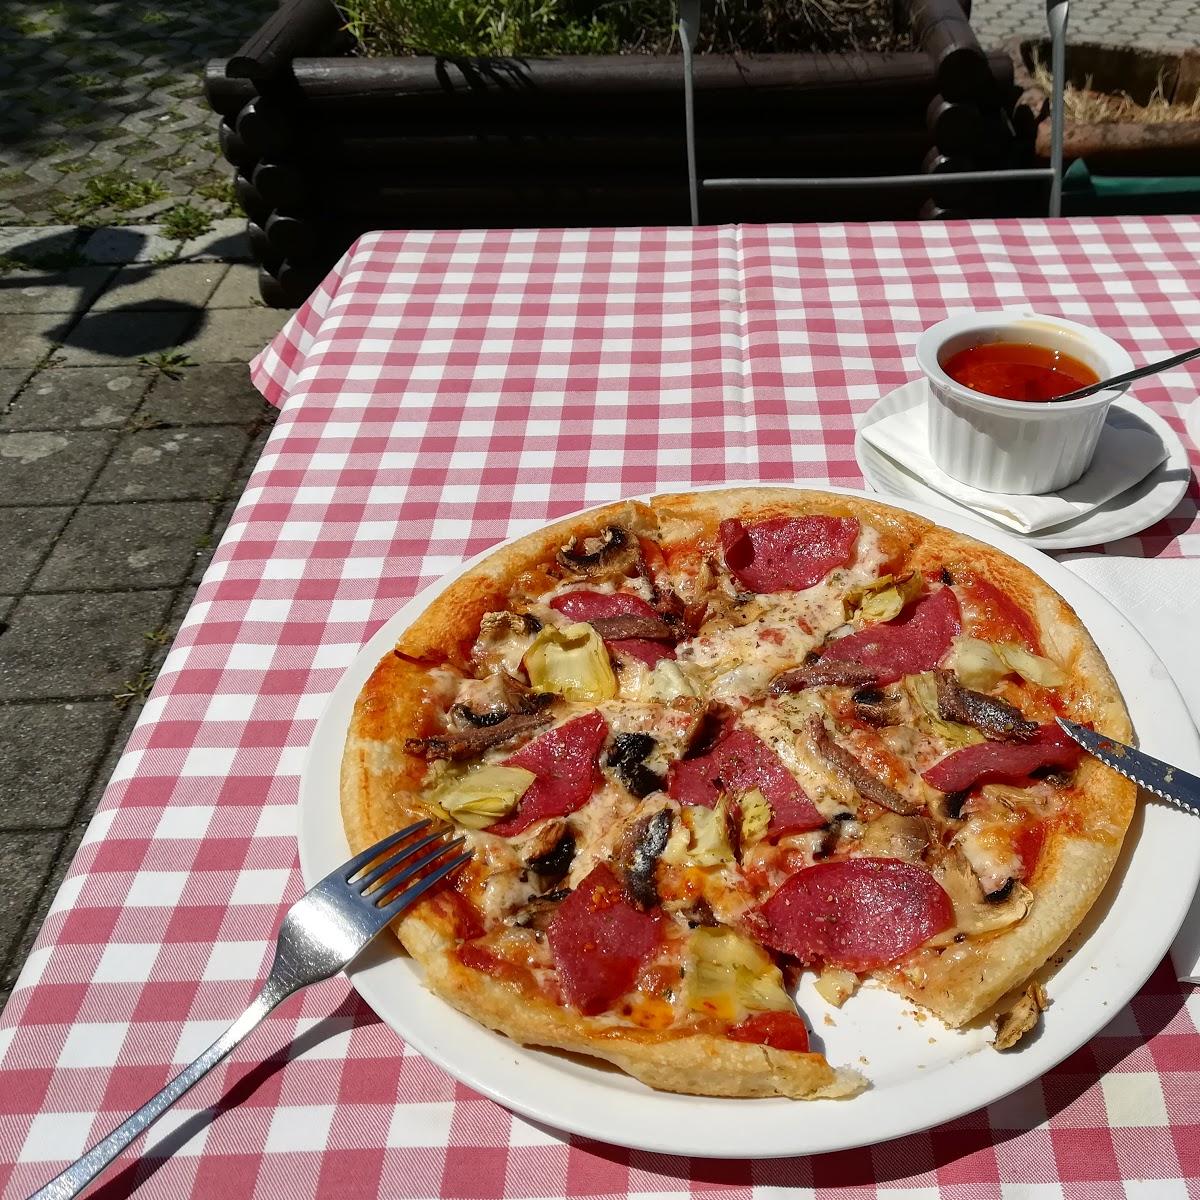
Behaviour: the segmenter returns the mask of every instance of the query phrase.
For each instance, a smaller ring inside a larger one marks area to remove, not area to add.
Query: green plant
[[[148,670],[141,670],[133,680],[123,682],[125,690],[114,694],[113,699],[119,710],[123,711],[133,702],[141,703],[148,697],[154,681],[153,673]]]
[[[195,365],[187,354],[177,349],[162,351],[154,355],[144,355],[139,357],[138,362],[144,366],[159,372],[167,378],[174,381],[182,379],[185,370]]]
[[[204,235],[212,229],[212,218],[210,214],[188,202],[184,202],[169,210],[161,219],[162,232],[165,236],[174,240],[185,241]]]
[[[166,187],[156,181],[139,179],[120,171],[112,171],[97,175],[86,181],[79,194],[54,210],[55,216],[70,221],[79,221],[103,209],[109,209],[119,212],[128,212],[167,195]]]
[[[220,205],[227,214],[231,214],[236,211],[238,202],[232,179],[214,179],[200,185],[196,189],[196,194],[200,197],[214,202]]]
[[[427,53],[451,57],[531,57],[557,54],[679,51],[673,6],[656,0],[351,0],[341,0],[348,27],[369,55]],[[845,49],[849,47],[902,48],[910,44],[907,33],[897,29],[889,0],[719,0],[705,9],[698,46],[701,51],[735,52]]]

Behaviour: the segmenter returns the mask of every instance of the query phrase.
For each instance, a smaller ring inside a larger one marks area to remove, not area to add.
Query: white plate
[[[926,380],[917,378],[885,395],[856,422],[858,430],[854,447],[857,461],[869,485],[888,499],[913,500],[964,514],[1026,544],[1051,551],[1099,545],[1141,531],[1173,511],[1185,493],[1191,476],[1187,450],[1170,425],[1147,406],[1128,395],[1120,396],[1111,407],[1107,422],[1114,424],[1135,420],[1150,426],[1167,448],[1167,459],[1141,481],[1082,517],[1030,534],[1017,533],[943,495],[863,439],[862,430],[893,414],[925,403]]]
[[[1053,977],[1044,1031],[1019,1051],[1002,1055],[987,1048],[990,1030],[949,1031],[931,1016],[919,1023],[904,1000],[868,987],[839,1011],[831,1010],[805,982],[797,998],[832,1063],[863,1067],[873,1087],[850,1101],[729,1100],[658,1093],[614,1069],[572,1056],[524,1048],[458,1013],[421,987],[415,965],[384,936],[348,972],[355,988],[388,1025],[458,1080],[524,1116],[561,1130],[638,1149],[702,1157],[755,1158],[818,1153],[879,1142],[945,1122],[983,1106],[1039,1077],[1101,1029],[1127,1003],[1161,960],[1185,915],[1200,877],[1200,822],[1166,805],[1147,803],[1140,808],[1119,866],[1090,918],[1069,944],[1071,954]],[[1103,650],[1122,689],[1145,749],[1200,773],[1200,739],[1166,670],[1128,621],[1077,576],[1039,552],[968,519],[917,503],[899,506],[990,543],[1031,567],[1072,604]],[[309,886],[350,856],[338,812],[338,768],[355,698],[379,659],[436,593],[471,564],[465,564],[403,607],[367,644],[336,687],[314,735],[301,779],[298,834],[302,872]]]

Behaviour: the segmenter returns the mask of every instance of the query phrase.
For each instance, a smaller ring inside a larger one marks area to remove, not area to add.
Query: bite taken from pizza
[[[381,661],[357,700],[342,763],[342,817],[355,852],[420,816],[460,826],[474,857],[453,882],[403,919],[397,931],[431,989],[465,1013],[523,1043],[596,1055],[658,1089],[721,1096],[848,1097],[867,1081],[816,1052],[792,997],[800,972],[814,972],[818,994],[839,1006],[864,982],[897,992],[954,1027],[983,1018],[1043,967],[1091,907],[1113,867],[1134,808],[1135,787],[1081,754],[1053,722],[1058,713],[1127,741],[1129,721],[1109,669],[1073,610],[1032,571],[995,549],[913,515],[858,497],[788,489],[742,488],[616,504],[547,527],[503,547],[450,584]],[[1031,983],[1018,1019],[1006,1021],[1003,1046],[1017,1041],[1045,1001]]]

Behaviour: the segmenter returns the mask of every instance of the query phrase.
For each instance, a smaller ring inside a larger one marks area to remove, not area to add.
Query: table
[[[753,479],[861,486],[852,451],[854,415],[914,373],[910,356],[918,331],[955,308],[1027,305],[1094,323],[1148,357],[1186,348],[1200,331],[1200,219],[1167,218],[636,230],[375,233],[361,239],[253,367],[253,379],[282,412],[0,1023],[0,1188],[23,1197],[140,1103],[238,1014],[266,969],[281,911],[301,893],[293,834],[297,778],[322,702],[363,641],[415,590],[494,541],[583,506],[638,492]],[[163,1121],[96,1195],[152,1197],[534,1197],[837,1196],[871,1190],[892,1197],[1180,1197],[1200,1192],[1200,1000],[1164,965],[1104,1032],[1038,1083],[949,1125],[867,1150],[775,1162],[693,1162],[557,1137],[478,1097],[409,1050],[336,978],[291,1001]],[[1112,550],[1145,555],[1200,555],[1196,483],[1175,515]],[[1179,430],[1200,378],[1184,369],[1139,385],[1138,394]]]

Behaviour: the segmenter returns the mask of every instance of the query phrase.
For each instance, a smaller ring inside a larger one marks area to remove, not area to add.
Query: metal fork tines
[[[281,1001],[304,986],[328,978],[346,967],[391,921],[471,859],[470,852],[454,854],[465,843],[462,836],[447,840],[448,827],[426,833],[433,823],[426,819],[401,830],[359,854],[328,875],[290,907],[280,927],[273,966],[257,997],[224,1034],[141,1108],[54,1179],[35,1193],[29,1200],[66,1200],[77,1195],[116,1157],[250,1033]]]

